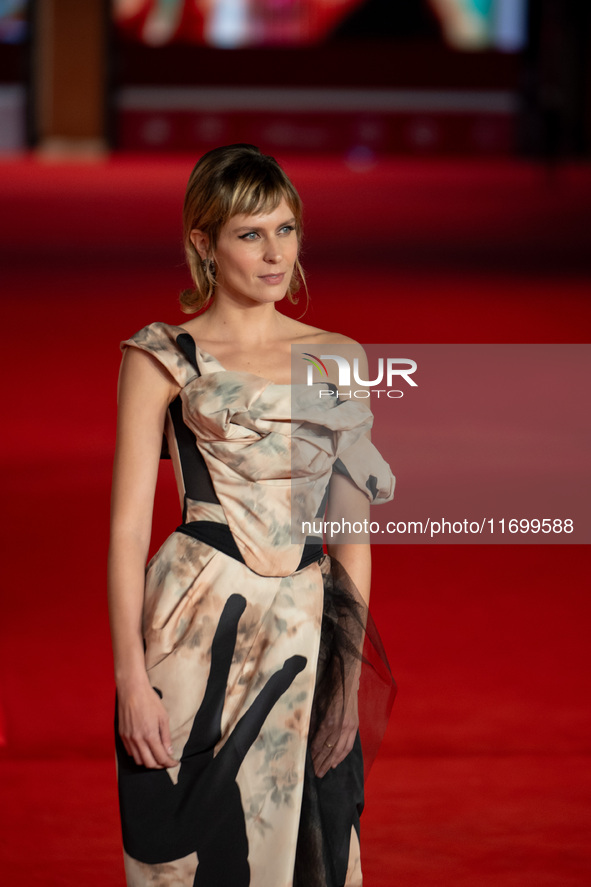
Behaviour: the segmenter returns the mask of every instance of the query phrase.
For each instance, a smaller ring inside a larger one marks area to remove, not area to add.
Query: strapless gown
[[[167,411],[164,454],[172,459],[183,508],[182,521],[146,566],[143,624],[146,666],[152,685],[169,713],[174,755],[181,763],[170,770],[151,770],[134,764],[115,730],[119,794],[126,875],[129,887],[352,887],[360,886],[359,816],[363,807],[363,781],[386,724],[396,689],[379,636],[352,580],[337,560],[323,553],[321,538],[294,535],[293,510],[310,520],[324,513],[332,471],[343,473],[374,503],[390,500],[395,482],[389,467],[365,435],[373,419],[364,405],[332,397],[319,399],[315,386],[278,385],[254,374],[228,371],[182,328],[157,321],[120,344],[145,350],[162,364],[182,389]],[[330,706],[342,699],[360,672],[360,729],[352,753],[320,780],[314,775],[309,743]]]

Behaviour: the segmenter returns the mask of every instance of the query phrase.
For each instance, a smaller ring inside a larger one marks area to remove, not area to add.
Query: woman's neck
[[[265,344],[286,334],[289,318],[277,311],[274,303],[242,306],[220,301],[216,302],[214,297],[214,302],[198,321],[199,332],[202,339],[218,343],[234,343],[239,348],[244,345],[250,348]]]

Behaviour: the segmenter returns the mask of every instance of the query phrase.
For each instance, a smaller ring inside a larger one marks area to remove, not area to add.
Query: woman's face
[[[223,291],[236,298],[262,302],[277,302],[285,296],[290,283],[298,251],[298,242],[293,213],[284,198],[273,212],[254,215],[239,214],[231,218],[221,229],[215,250],[216,276],[216,295]],[[208,246],[207,240],[197,237],[193,241],[199,253],[204,257]]]

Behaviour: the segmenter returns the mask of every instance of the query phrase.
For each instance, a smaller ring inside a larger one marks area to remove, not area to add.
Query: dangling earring
[[[202,269],[206,274],[209,269],[209,273],[213,276],[215,276],[215,263],[213,259],[208,260],[204,259],[202,261]]]

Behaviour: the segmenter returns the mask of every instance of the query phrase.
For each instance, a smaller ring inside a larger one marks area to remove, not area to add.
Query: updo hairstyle
[[[295,218],[295,228],[299,245],[302,237],[302,206],[300,198],[292,183],[274,158],[263,154],[257,147],[247,144],[237,144],[213,149],[202,156],[191,173],[185,195],[183,210],[183,240],[186,259],[194,284],[194,289],[185,290],[180,297],[181,309],[186,313],[193,313],[205,307],[214,294],[216,285],[215,274],[215,250],[221,228],[232,217],[239,214],[250,215],[273,212],[284,197]],[[305,281],[304,272],[297,258],[286,296],[293,305],[299,301],[294,295]],[[190,234],[193,229],[198,229],[209,236],[209,258],[204,262],[191,241]]]

